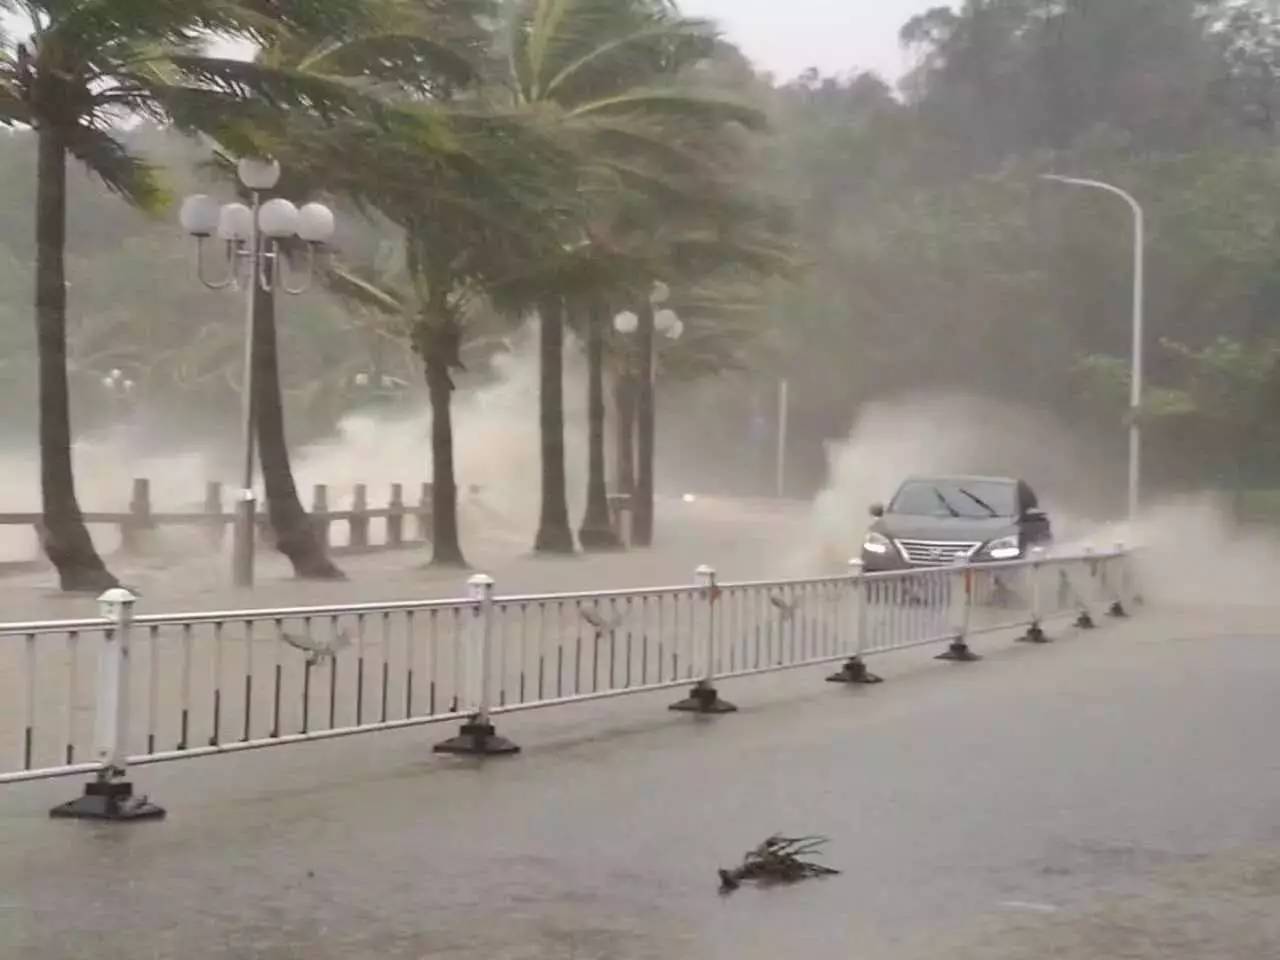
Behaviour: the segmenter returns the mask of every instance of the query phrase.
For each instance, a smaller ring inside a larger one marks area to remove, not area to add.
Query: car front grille
[[[895,541],[905,560],[912,565],[929,566],[943,566],[959,564],[968,560],[982,544],[977,542],[931,541],[902,539]]]

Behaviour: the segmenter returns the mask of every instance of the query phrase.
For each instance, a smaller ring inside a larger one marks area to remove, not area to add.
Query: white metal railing
[[[1041,639],[1044,624],[1072,617],[1086,627],[1105,609],[1121,612],[1133,593],[1127,552],[1037,558],[1009,563],[783,581],[719,584],[713,569],[702,567],[692,585],[653,589],[500,597],[488,577],[473,578],[466,599],[138,616],[128,591],[108,591],[100,618],[0,624],[0,783],[87,772],[110,778],[124,766],[464,718],[486,725],[494,714],[693,684],[692,709],[730,709],[714,694],[714,680],[843,660],[856,677],[864,657],[921,645],[949,643],[947,656],[964,656],[972,636],[1025,628],[1028,639]]]

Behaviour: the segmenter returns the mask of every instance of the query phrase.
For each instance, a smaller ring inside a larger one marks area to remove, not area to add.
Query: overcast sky
[[[946,0],[680,0],[681,9],[688,15],[708,17],[719,21],[729,39],[737,43],[759,66],[786,80],[812,65],[827,73],[846,73],[854,69],[874,69],[889,79],[896,79],[906,67],[897,42],[898,29],[910,17],[932,7],[943,5]]]

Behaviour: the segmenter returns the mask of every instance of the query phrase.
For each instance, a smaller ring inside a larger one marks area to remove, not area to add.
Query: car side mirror
[[[883,504],[875,503],[870,507],[869,512],[872,517],[877,518],[883,517],[885,513],[885,508]]]

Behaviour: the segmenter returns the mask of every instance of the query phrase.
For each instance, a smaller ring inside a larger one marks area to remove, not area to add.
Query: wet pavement
[[[1260,960],[1280,952],[1280,610],[1148,610],[1134,620],[1037,648],[984,639],[985,661],[970,665],[938,663],[923,650],[875,660],[888,684],[855,690],[822,683],[823,670],[803,670],[725,684],[741,712],[707,721],[665,711],[670,692],[500,717],[500,730],[524,746],[521,756],[484,763],[435,758],[428,747],[451,730],[435,727],[140,768],[135,781],[170,811],[166,821],[122,827],[47,820],[45,809],[79,791],[75,780],[0,788],[0,955],[39,960],[173,958],[292,960],[747,958],[1130,958]],[[776,831],[826,834],[840,877],[718,896],[715,871]]]

